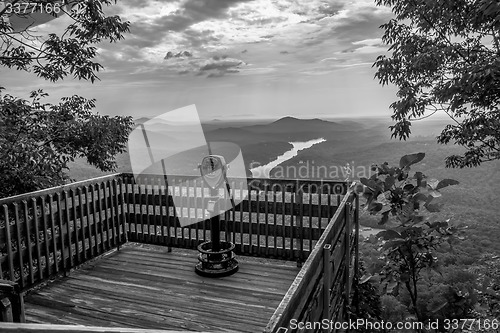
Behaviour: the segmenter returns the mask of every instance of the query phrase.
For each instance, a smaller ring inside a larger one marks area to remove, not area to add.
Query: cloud
[[[200,56],[195,56],[195,54],[188,51],[181,51],[176,53],[172,52],[167,53],[162,64],[157,68],[151,71],[152,73],[164,70],[181,75],[193,74],[196,76],[204,76],[212,78],[217,77],[221,77],[227,74],[238,74],[241,68],[247,65],[243,60],[231,57],[226,54],[219,55],[217,54],[208,58]]]
[[[233,58],[228,58],[214,57],[203,64],[199,69],[200,72],[205,72],[209,73],[207,77],[211,78],[225,76],[223,75],[227,74],[239,73],[239,68],[247,64],[241,60]]]
[[[248,2],[253,0],[188,0],[183,3],[179,9],[172,13],[158,18],[155,22],[156,25],[161,27],[166,30],[173,31],[181,31],[189,27],[194,24],[210,19],[220,19],[225,17],[229,8],[243,2]]]
[[[116,8],[124,20],[131,20],[131,33],[127,34],[125,40],[115,44],[102,44],[99,49],[103,65],[113,71],[120,71],[155,74],[158,69],[158,75],[197,74],[201,76],[219,77],[230,74],[267,76],[268,70],[248,70],[247,62],[255,68],[271,68],[273,72],[297,72],[310,69],[311,64],[328,66],[354,56],[353,63],[366,63],[372,54],[383,51],[384,47],[380,42],[378,26],[387,21],[392,15],[388,9],[374,6],[372,0],[270,0],[132,0],[119,2]],[[294,54],[277,60],[278,55]],[[228,58],[235,59],[232,63]]]
[[[180,51],[176,53],[171,51],[168,51],[164,58],[166,60],[173,58],[190,58],[193,56],[191,52],[187,51]]]

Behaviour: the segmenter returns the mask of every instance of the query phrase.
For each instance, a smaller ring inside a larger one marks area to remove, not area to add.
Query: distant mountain
[[[244,129],[257,133],[273,133],[288,134],[288,140],[293,141],[305,141],[321,137],[326,137],[337,136],[339,132],[347,132],[351,130],[349,126],[344,125],[334,122],[327,121],[319,119],[299,119],[292,117],[285,117],[266,125],[257,125],[244,127]]]

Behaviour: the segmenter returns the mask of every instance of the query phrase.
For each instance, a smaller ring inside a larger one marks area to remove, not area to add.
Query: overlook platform
[[[114,251],[97,260],[87,263],[64,278],[51,282],[25,296],[26,310],[26,322],[31,323],[139,328],[171,330],[230,332],[262,332],[299,271],[294,262],[263,258],[239,257],[240,269],[236,275],[214,279],[200,276],[194,273],[194,267],[197,261],[197,251],[185,249],[173,249],[171,253],[164,247],[133,243],[128,243],[118,251]]]
[[[200,219],[208,191],[197,177],[183,176],[169,177],[165,187],[164,176],[148,175],[137,181],[131,174],[116,174],[0,200],[0,332],[76,332],[80,333],[99,332],[143,333],[162,332],[266,332],[297,332],[290,324],[292,319],[299,322],[342,321],[349,319],[348,307],[355,306],[358,263],[359,215],[359,199],[345,182],[277,179],[236,179],[232,181],[233,194],[243,201],[220,216],[220,239],[233,244],[240,271],[230,276],[215,278],[201,277],[194,272],[198,257],[197,246],[211,239],[210,221]],[[176,210],[172,195],[180,196],[182,202],[190,202],[192,209]],[[180,217],[190,219],[191,224],[180,225]]]

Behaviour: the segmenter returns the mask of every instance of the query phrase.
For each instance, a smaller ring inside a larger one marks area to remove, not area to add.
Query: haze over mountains
[[[265,120],[243,121],[227,121],[216,120],[201,124],[203,129],[206,140],[210,142],[227,142],[236,144],[241,148],[246,165],[257,164],[263,165],[268,163],[292,148],[291,142],[303,142],[320,138],[326,141],[299,152],[296,157],[284,163],[281,167],[303,164],[308,161],[316,166],[330,166],[339,162],[359,160],[365,164],[366,151],[372,151],[384,143],[399,142],[390,140],[389,122],[384,119],[375,118],[365,119],[338,119],[334,120],[310,119],[299,119],[292,117],[286,117],[273,121]],[[136,120],[137,125],[147,122],[147,131],[149,140],[166,151],[184,146],[191,136],[188,132],[196,130],[188,125],[180,126],[161,119],[143,117]],[[80,161],[71,165],[70,175],[76,179],[81,179],[99,175],[102,173]],[[423,126],[417,127],[416,136],[430,141],[434,140],[437,130],[445,126],[441,120],[436,122],[428,122]],[[118,157],[118,172],[131,172],[131,168],[128,154],[123,154]],[[187,172],[191,174],[195,168],[190,166],[186,168],[178,167],[179,172]],[[310,172],[309,177],[314,178]]]
[[[354,173],[347,178],[353,180],[366,176],[371,164],[388,162],[397,166],[402,155],[418,152],[425,152],[427,157],[413,169],[423,172],[430,177],[438,179],[451,178],[460,181],[460,185],[448,188],[443,200],[446,201],[444,213],[451,214],[464,222],[477,219],[491,224],[497,221],[500,207],[497,203],[500,192],[496,180],[500,179],[500,161],[486,163],[480,167],[467,169],[445,169],[445,157],[451,154],[460,152],[462,148],[452,145],[440,145],[436,143],[436,136],[447,122],[442,120],[432,120],[415,123],[410,141],[390,140],[390,120],[373,118],[369,119],[344,119],[340,120],[300,119],[286,117],[275,121],[229,122],[220,121],[207,123],[202,125],[207,140],[234,143],[240,147],[247,167],[267,164],[292,148],[291,142],[301,142],[321,138],[327,140],[299,152],[296,156],[284,162],[271,171],[271,177],[346,180],[346,174],[342,171],[348,162]],[[167,147],[175,146],[182,136],[179,130],[161,122],[156,124],[150,135],[154,136]],[[81,159],[70,165],[70,177],[76,180],[90,179],[104,174],[87,164]],[[118,167],[117,172],[131,172],[129,155],[125,153],[117,157]],[[189,167],[180,165],[179,174],[199,174],[192,157]],[[193,150],[184,157],[200,156],[201,152]]]

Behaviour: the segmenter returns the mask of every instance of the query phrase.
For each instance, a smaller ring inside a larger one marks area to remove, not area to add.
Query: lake
[[[298,152],[309,148],[316,144],[318,144],[327,141],[323,138],[316,139],[310,140],[306,142],[289,142],[294,147],[283,154],[279,156],[274,160],[265,165],[253,168],[250,170],[254,178],[269,178],[269,173],[270,175],[271,170],[280,164],[298,155]]]

